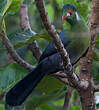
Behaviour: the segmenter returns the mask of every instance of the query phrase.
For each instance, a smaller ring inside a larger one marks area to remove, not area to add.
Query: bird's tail
[[[42,70],[39,64],[34,70],[20,81],[7,93],[6,98],[6,103],[10,105],[10,106],[14,106],[22,104],[22,103],[32,91],[40,81],[43,77],[44,76],[44,72],[40,70]]]
[[[10,105],[14,106],[22,104],[22,103],[32,91],[40,81],[43,77],[45,74],[49,74],[54,73],[60,70],[60,71],[64,69],[63,68],[61,57],[60,58],[59,54],[55,54],[51,56],[46,58],[40,62],[36,68],[29,74],[20,81],[7,93],[6,98],[6,103]]]

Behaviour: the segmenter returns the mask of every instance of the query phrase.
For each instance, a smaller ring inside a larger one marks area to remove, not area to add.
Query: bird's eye
[[[68,10],[67,15],[67,16],[71,16],[73,12],[72,10]]]

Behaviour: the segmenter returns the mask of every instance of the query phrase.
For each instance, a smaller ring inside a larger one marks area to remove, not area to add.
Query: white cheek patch
[[[77,12],[75,12],[77,20],[78,21],[80,21],[80,18]]]
[[[70,17],[70,13],[67,13],[67,17]]]

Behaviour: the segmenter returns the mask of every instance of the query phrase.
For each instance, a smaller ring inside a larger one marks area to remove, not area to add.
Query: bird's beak
[[[68,20],[67,19],[67,17],[62,16],[62,21]]]

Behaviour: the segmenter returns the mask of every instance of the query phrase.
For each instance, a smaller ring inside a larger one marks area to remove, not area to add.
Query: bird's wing
[[[49,43],[48,45],[41,56],[39,62],[43,60],[43,59],[56,53],[57,53],[57,51],[53,42]],[[64,44],[65,48],[70,42],[70,40],[67,34],[66,30],[63,31],[59,33],[60,39],[61,39],[63,44]]]

